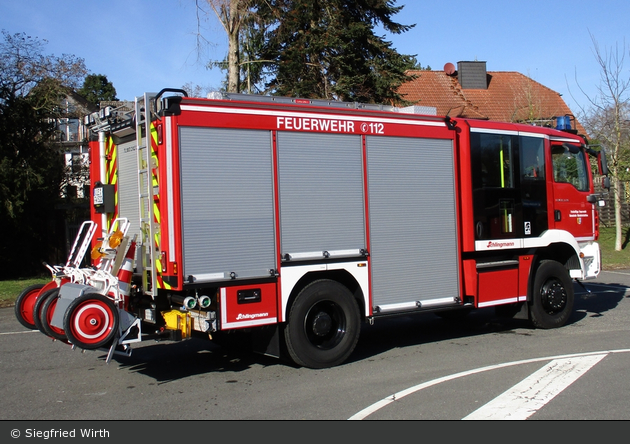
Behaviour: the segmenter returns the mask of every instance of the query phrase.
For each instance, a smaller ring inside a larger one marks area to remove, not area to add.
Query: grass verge
[[[51,279],[50,275],[44,277],[40,277],[12,280],[0,281],[0,308],[13,306],[17,297],[24,288],[31,285],[41,283],[48,283]]]
[[[604,270],[626,269],[630,268],[630,227],[626,227],[622,228],[622,251],[615,251],[615,246],[616,236],[614,227],[600,227],[600,234],[598,242],[599,242],[602,253],[602,261]]]
[[[630,268],[630,228],[623,228],[623,249],[620,251],[615,251],[615,231],[614,227],[604,227],[600,229],[600,236],[599,241],[602,254],[603,270],[610,270]],[[22,290],[28,286],[38,283],[47,283],[50,279],[50,275],[41,277],[13,280],[0,281],[0,308],[13,306],[17,297]]]

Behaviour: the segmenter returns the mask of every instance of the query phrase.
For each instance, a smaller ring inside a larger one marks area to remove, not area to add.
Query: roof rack
[[[268,103],[307,105],[326,107],[367,110],[378,111],[399,112],[413,114],[418,114],[437,115],[436,108],[423,106],[411,106],[402,108],[389,105],[339,101],[320,99],[312,99],[274,96],[267,96],[252,94],[229,93],[220,91],[213,91],[208,94],[206,98],[216,100],[241,101]]]

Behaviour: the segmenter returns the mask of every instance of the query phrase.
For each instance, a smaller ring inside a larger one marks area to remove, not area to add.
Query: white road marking
[[[491,401],[464,418],[464,420],[524,420],[530,417],[604,358],[606,354],[552,360],[549,363],[525,379]]]
[[[492,365],[462,372],[446,376],[422,383],[391,395],[365,408],[349,418],[349,420],[361,420],[365,418],[386,406],[406,396],[436,385],[456,379],[487,371],[505,368],[513,366],[538,362],[550,361],[569,358],[576,358],[595,355],[600,356],[617,353],[629,353],[630,349],[620,349],[618,350],[599,351],[595,352],[564,355],[536,358]]]
[[[34,332],[40,333],[40,331],[38,330],[30,330],[28,331],[10,332],[4,332],[0,333],[0,335],[12,335],[17,334],[32,333],[36,333]]]

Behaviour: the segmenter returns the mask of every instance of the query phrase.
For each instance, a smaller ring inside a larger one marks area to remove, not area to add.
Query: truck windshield
[[[552,155],[554,175],[554,179],[556,183],[567,183],[571,184],[580,191],[590,191],[587,172],[587,161],[583,150],[570,150],[568,146],[564,145],[554,145],[552,148]]]

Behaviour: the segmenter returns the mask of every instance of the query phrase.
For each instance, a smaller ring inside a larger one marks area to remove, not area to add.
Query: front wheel
[[[70,343],[82,349],[91,350],[111,346],[118,329],[119,319],[118,310],[111,299],[101,294],[93,293],[87,293],[73,300],[68,307],[64,315],[63,329]]]
[[[567,322],[572,313],[574,302],[574,294],[572,281],[565,267],[561,264],[555,261],[547,260],[549,261],[542,261],[536,272],[532,289],[532,296],[529,305],[530,320],[535,327],[546,329],[561,327]]]
[[[344,362],[350,355],[356,346],[360,331],[360,312],[357,302],[350,291],[344,286],[337,282],[329,280],[320,280],[312,283],[307,286],[299,293],[290,310],[287,324],[284,331],[284,336],[288,352],[291,358],[296,364],[311,368],[323,368],[335,366]]]

